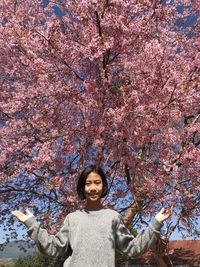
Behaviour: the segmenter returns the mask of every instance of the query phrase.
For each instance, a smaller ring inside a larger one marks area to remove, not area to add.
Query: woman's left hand
[[[162,208],[160,211],[155,217],[156,220],[161,223],[171,217],[173,209],[173,206],[169,208]]]

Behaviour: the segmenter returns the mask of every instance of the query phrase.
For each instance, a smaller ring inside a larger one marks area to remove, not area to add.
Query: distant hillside
[[[33,255],[36,251],[36,249],[35,245],[31,242],[30,243],[26,241],[20,240],[21,241],[16,241],[10,242],[6,244],[0,244],[0,259],[16,259],[20,257],[24,257],[29,255]]]
[[[14,265],[16,261],[16,259],[12,259],[6,258],[5,259],[3,258],[1,259],[0,257],[0,267],[2,265],[9,266],[9,267]]]

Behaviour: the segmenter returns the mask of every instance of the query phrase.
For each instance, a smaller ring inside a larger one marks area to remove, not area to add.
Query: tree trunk
[[[173,263],[171,261],[169,257],[166,253],[166,247],[167,245],[165,241],[160,238],[158,241],[151,249],[154,254],[154,256],[156,263],[158,267],[173,267]],[[135,177],[136,191],[134,194],[133,198],[134,200],[131,206],[128,208],[126,213],[123,219],[125,225],[129,228],[130,228],[130,225],[131,221],[135,215],[136,215],[139,210],[141,206],[143,201],[143,197],[138,193],[137,189],[140,183],[140,181],[139,177]],[[128,166],[129,165],[125,164],[125,174],[127,185],[128,185],[131,179],[130,180],[130,175]]]

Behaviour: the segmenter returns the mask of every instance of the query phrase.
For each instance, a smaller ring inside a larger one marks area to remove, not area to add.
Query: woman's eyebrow
[[[87,179],[86,183],[89,182],[94,182],[101,181],[101,179],[96,179],[98,180],[92,180],[94,181],[88,180]]]

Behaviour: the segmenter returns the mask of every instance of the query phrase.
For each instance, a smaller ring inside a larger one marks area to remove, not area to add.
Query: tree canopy
[[[13,231],[11,236],[16,237],[10,210],[30,206],[36,214],[42,216],[47,226],[50,220],[56,224],[50,231],[54,231],[66,214],[82,206],[76,195],[76,183],[79,173],[86,165],[93,163],[101,165],[106,172],[109,183],[109,194],[103,203],[123,213],[134,201],[137,205],[138,211],[131,223],[143,223],[163,205],[174,204],[175,224],[168,223],[168,237],[175,229],[193,236],[198,236],[197,219],[200,206],[200,183],[199,176],[200,148],[199,136],[200,122],[199,95],[200,59],[199,13],[200,2],[196,0],[161,1],[157,0],[89,0],[56,0],[52,1],[14,0],[1,0],[0,43],[0,79],[1,83],[0,98],[0,222]]]

